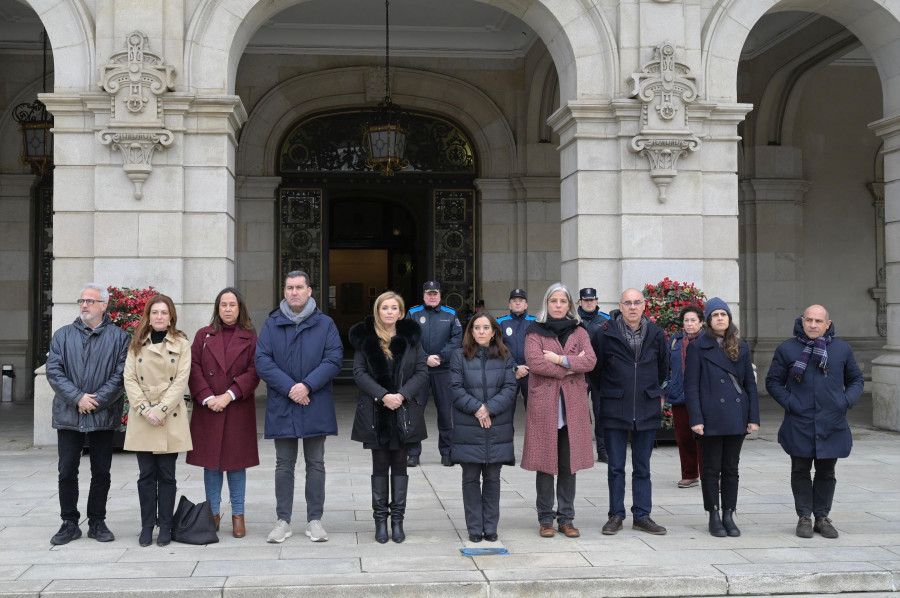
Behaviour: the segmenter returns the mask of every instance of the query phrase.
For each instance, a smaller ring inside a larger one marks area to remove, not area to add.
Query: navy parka
[[[317,309],[300,324],[295,324],[276,308],[269,315],[258,337],[256,349],[256,369],[259,376],[267,385],[265,438],[303,438],[338,434],[333,397],[333,380],[340,370],[343,358],[343,346],[336,326],[332,319]],[[291,400],[287,395],[295,383],[302,383],[309,388],[309,405],[301,405]]]
[[[791,366],[800,358],[805,346],[795,336],[803,333],[802,317],[798,317],[794,327],[795,337],[782,343],[777,349],[766,379],[766,390],[786,411],[778,435],[778,441],[788,455],[795,457],[824,459],[843,458],[850,454],[852,443],[851,433],[846,416],[847,410],[854,406],[863,392],[864,378],[850,347],[845,341],[834,337],[827,347],[827,373],[815,366],[812,356],[800,381],[796,381],[790,373]],[[826,331],[826,335],[835,335],[833,325]]]

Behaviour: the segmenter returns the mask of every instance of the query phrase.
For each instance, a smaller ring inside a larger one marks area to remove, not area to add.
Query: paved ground
[[[871,401],[864,401],[853,413],[855,445],[851,457],[839,462],[837,495],[832,516],[842,536],[836,540],[796,538],[787,458],[774,440],[780,417],[771,398],[763,399],[763,427],[760,438],[744,443],[738,522],[744,534],[739,538],[712,538],[706,533],[699,488],[678,490],[677,448],[662,446],[653,453],[654,520],[668,527],[669,535],[658,537],[627,529],[612,538],[599,533],[608,512],[605,465],[578,474],[576,524],[582,532],[581,539],[539,539],[534,504],[534,475],[517,467],[504,467],[499,544],[509,549],[509,556],[463,557],[458,550],[468,545],[462,509],[459,469],[440,466],[434,438],[426,443],[423,466],[411,471],[406,543],[381,545],[374,541],[370,502],[370,456],[349,439],[355,388],[340,387],[339,418],[342,436],[328,439],[326,459],[328,473],[325,524],[330,541],[313,545],[301,532],[279,546],[264,542],[274,520],[274,450],[271,441],[260,440],[262,465],[248,471],[247,538],[231,538],[227,505],[219,544],[199,547],[176,544],[140,548],[137,542],[139,523],[135,458],[129,453],[115,454],[108,523],[117,536],[115,543],[99,544],[85,537],[62,547],[50,547],[49,538],[59,528],[55,449],[30,448],[30,406],[0,404],[0,592],[0,596],[95,596],[106,594],[133,596],[434,596],[723,596],[727,595],[857,593],[878,597],[900,589],[900,435],[871,429]],[[179,490],[193,500],[203,500],[202,471],[179,460]],[[303,521],[302,483],[298,483],[296,521]],[[521,451],[523,414],[520,408],[517,445]],[[88,477],[83,475],[81,509],[86,499]]]

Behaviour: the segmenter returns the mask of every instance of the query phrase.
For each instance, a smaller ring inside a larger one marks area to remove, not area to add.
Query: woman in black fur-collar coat
[[[371,478],[373,514],[376,525],[375,539],[380,543],[387,543],[387,516],[391,516],[393,541],[400,543],[406,538],[403,529],[408,481],[407,470],[407,445],[419,442],[427,437],[423,410],[417,399],[418,393],[428,379],[425,353],[420,343],[421,329],[415,321],[404,319],[405,309],[402,297],[392,292],[385,292],[376,299],[373,316],[366,317],[365,321],[354,325],[349,332],[350,343],[356,350],[354,361],[354,379],[360,391],[351,438],[363,443],[364,448],[372,449],[373,473]],[[388,484],[390,480],[392,500],[388,503]]]

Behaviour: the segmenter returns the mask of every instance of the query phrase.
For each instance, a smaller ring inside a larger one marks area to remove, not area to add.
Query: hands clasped
[[[304,384],[297,382],[291,389],[288,394],[288,396],[292,401],[301,405],[308,405],[310,401],[309,394],[309,389]]]
[[[401,394],[397,393],[388,393],[381,398],[382,402],[388,409],[395,410],[399,408],[402,405],[404,398]]]
[[[79,414],[85,414],[93,412],[99,404],[96,400],[97,395],[95,394],[86,393],[77,401],[77,406]]]
[[[489,412],[485,405],[483,405],[474,413],[475,417],[479,420],[481,427],[486,428],[491,428],[491,420]]]

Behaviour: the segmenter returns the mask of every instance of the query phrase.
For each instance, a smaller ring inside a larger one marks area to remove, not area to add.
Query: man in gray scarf
[[[325,436],[338,434],[332,387],[332,381],[342,366],[343,348],[335,322],[316,307],[308,274],[294,270],[286,275],[283,299],[279,307],[271,312],[259,335],[256,351],[256,368],[260,378],[267,383],[265,438],[274,439],[276,454],[275,484],[277,520],[267,542],[280,543],[292,535],[291,520],[294,492],[294,473],[298,452],[299,439],[303,439],[303,452],[306,467],[305,494],[307,509],[306,535],[314,542],[327,541],[327,535],[321,523],[324,507],[325,481],[324,454]]]

